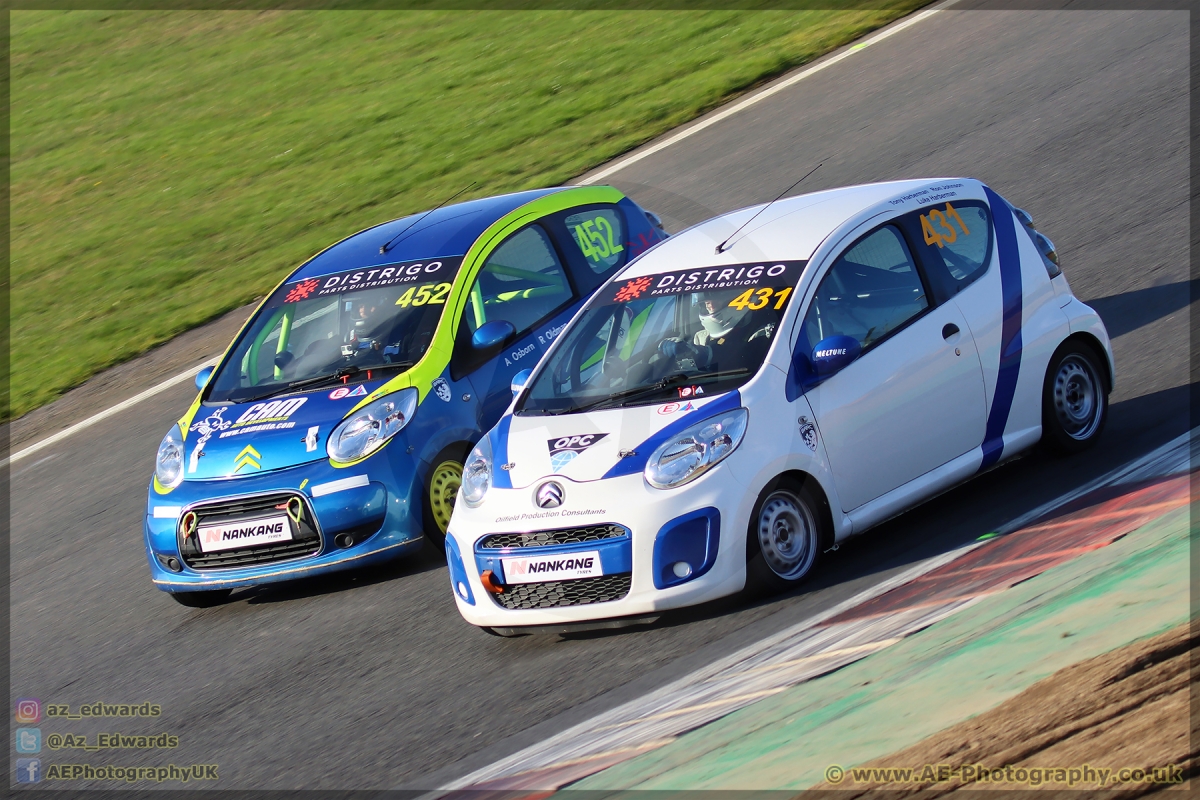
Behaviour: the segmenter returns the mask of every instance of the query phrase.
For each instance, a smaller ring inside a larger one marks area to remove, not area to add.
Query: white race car
[[[512,406],[469,456],[446,542],[456,607],[469,623],[503,634],[582,627],[580,623],[622,624],[737,592],[782,590],[811,574],[823,551],[1040,442],[1063,453],[1090,446],[1104,426],[1115,373],[1109,340],[1099,315],[1072,295],[1052,244],[1028,217],[978,180],[955,178],[882,183],[818,192],[733,212],[697,225],[655,246],[609,281],[571,322],[530,375],[517,375]]]

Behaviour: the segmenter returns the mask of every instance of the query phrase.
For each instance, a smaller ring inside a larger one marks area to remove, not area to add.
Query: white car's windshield
[[[724,266],[668,272],[614,281],[602,289],[571,326],[522,399],[516,413],[526,415],[567,413],[590,409],[636,405],[705,396],[738,387],[755,374],[763,362],[805,264],[802,260]]]
[[[428,349],[462,258],[455,257],[351,271],[290,282],[279,288],[263,306],[213,380],[208,400],[238,402],[319,383],[323,376],[335,381],[341,375],[401,369],[416,363]]]

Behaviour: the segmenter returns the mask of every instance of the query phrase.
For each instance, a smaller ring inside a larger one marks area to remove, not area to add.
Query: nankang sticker
[[[446,403],[450,403],[452,396],[451,389],[445,380],[439,377],[433,380],[432,385],[433,391],[440,400]]]
[[[392,286],[428,281],[452,283],[462,263],[461,255],[429,260],[388,264],[377,267],[348,270],[334,274],[300,280],[285,284],[272,298],[267,306],[274,306],[330,296],[349,291],[384,288]]]
[[[645,297],[654,297],[691,292],[741,288],[796,285],[807,261],[781,261],[777,262],[741,264],[674,271],[649,275],[618,282],[615,286],[614,294],[610,295],[610,302],[627,302]]]
[[[594,434],[571,435],[548,440],[552,469],[558,471],[564,468],[584,451],[606,437],[608,433],[592,433]]]

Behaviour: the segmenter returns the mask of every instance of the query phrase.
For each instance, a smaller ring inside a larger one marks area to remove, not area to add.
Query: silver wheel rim
[[[1053,402],[1057,419],[1065,434],[1076,441],[1086,441],[1094,434],[1100,423],[1101,402],[1094,370],[1085,359],[1077,355],[1071,355],[1062,361],[1055,376],[1053,387]]]
[[[816,521],[810,509],[790,492],[779,491],[770,495],[764,502],[757,520],[757,534],[761,552],[768,567],[778,576],[786,580],[795,580],[805,575],[811,566],[816,555]]]

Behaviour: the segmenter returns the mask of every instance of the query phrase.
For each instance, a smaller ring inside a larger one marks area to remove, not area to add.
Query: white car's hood
[[[642,471],[650,454],[670,436],[713,414],[738,407],[741,398],[736,390],[712,397],[696,397],[648,405],[551,416],[507,416],[491,431],[497,488],[523,488],[551,475],[558,475],[578,483]]]

